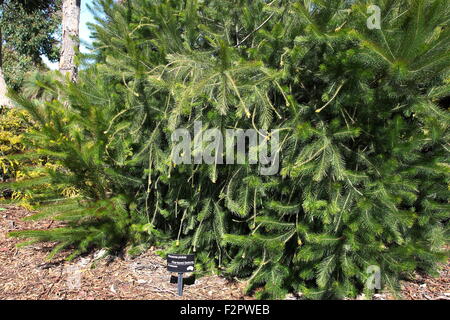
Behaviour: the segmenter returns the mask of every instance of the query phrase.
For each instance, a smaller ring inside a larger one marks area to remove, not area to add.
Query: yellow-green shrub
[[[30,127],[26,111],[14,109],[4,109],[0,111],[0,180],[4,181],[10,179],[20,177],[22,171],[21,169],[25,164],[17,160],[8,159],[7,156],[24,152],[25,148],[22,142],[23,135]]]
[[[64,198],[74,198],[78,196],[78,190],[71,186],[63,187],[50,184],[49,183],[38,185],[31,184],[25,188],[16,188],[11,186],[26,180],[41,179],[48,179],[48,171],[56,170],[61,166],[55,161],[53,161],[44,155],[40,155],[39,148],[29,147],[27,148],[24,140],[27,133],[31,133],[38,126],[32,122],[30,116],[26,111],[14,108],[10,109],[0,109],[0,182],[9,182],[9,184],[3,184],[0,188],[0,201],[5,202],[12,202],[28,209],[33,209],[32,203],[37,204],[42,197],[42,192],[47,193],[55,193],[60,195]],[[30,157],[25,153],[35,155]]]

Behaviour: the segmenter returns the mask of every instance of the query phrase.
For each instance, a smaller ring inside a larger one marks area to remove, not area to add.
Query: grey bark
[[[0,106],[12,107],[12,103],[10,99],[6,96],[7,92],[7,88],[6,83],[4,79],[3,73],[1,67],[0,68]]]
[[[75,64],[75,56],[76,52],[79,47],[79,33],[80,11],[81,0],[63,0],[62,13],[62,42],[60,56],[59,69],[63,75],[68,73],[71,80],[76,82],[77,76],[77,68]]]
[[[12,107],[12,103],[10,99],[6,96],[7,92],[7,86],[3,75],[2,66],[3,61],[2,52],[2,44],[3,40],[1,30],[0,28],[0,106]]]

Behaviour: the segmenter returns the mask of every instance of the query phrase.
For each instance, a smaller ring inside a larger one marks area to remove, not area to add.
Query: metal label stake
[[[188,254],[184,255],[180,254],[169,254],[167,257],[167,268],[169,272],[174,272],[178,273],[178,279],[177,283],[178,289],[178,295],[182,297],[183,291],[183,273],[190,272],[194,271],[195,262],[195,258],[193,254]]]
[[[178,295],[181,296],[182,296],[183,290],[183,273],[178,273]]]

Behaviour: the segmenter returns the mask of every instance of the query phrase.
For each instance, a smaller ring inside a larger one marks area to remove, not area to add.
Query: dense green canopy
[[[171,244],[170,251],[197,253],[198,267],[249,279],[249,289],[262,286],[259,297],[281,298],[288,292],[300,292],[309,298],[334,298],[374,292],[367,283],[372,265],[380,268],[383,288],[396,289],[398,279],[419,268],[431,273],[444,255],[441,249],[447,238],[445,219],[449,219],[449,112],[442,99],[449,96],[450,3],[445,0],[382,0],[378,1],[308,0],[233,0],[127,0],[123,5],[101,0],[102,16],[95,27],[94,62],[85,67],[77,84],[41,79],[47,94],[46,103],[14,97],[43,126],[30,137],[30,144],[39,147],[37,154],[50,156],[62,166],[37,179],[14,184],[19,189],[27,185],[52,182],[52,186],[76,187],[79,196],[53,206],[46,206],[54,197],[47,188],[34,198],[43,206],[40,216],[53,215],[68,222],[68,227],[49,231],[29,231],[14,234],[42,241],[58,241],[57,250],[75,245],[75,255],[97,245],[114,249],[126,243],[140,249],[151,243]],[[280,172],[271,176],[260,175],[258,165],[174,164],[171,160],[171,134],[175,128],[193,129],[194,120],[201,120],[204,128],[276,130],[280,135]],[[368,6],[376,3],[381,9],[381,29],[367,28]]]

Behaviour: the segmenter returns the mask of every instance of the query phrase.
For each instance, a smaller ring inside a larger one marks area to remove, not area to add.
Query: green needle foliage
[[[75,245],[77,254],[95,246],[114,248],[130,243],[137,246],[170,237],[168,252],[197,253],[198,267],[249,279],[249,291],[258,288],[260,298],[281,298],[289,291],[300,292],[309,298],[332,298],[353,297],[364,290],[369,295],[374,292],[366,284],[369,266],[380,266],[383,287],[396,291],[399,279],[418,269],[433,273],[437,262],[445,259],[444,244],[448,243],[449,193],[449,128],[450,62],[450,3],[445,0],[320,1],[208,0],[129,0],[118,6],[110,0],[99,0],[95,11],[102,12],[93,28],[95,37],[94,51],[76,84],[57,79],[37,80],[45,99],[31,101],[14,94],[15,101],[28,111],[41,128],[27,136],[37,155],[50,157],[60,165],[48,173],[53,187],[75,187],[79,197],[60,201],[61,196],[48,194],[38,205],[45,207],[40,215],[58,217],[68,223],[64,229],[18,232],[13,235],[44,241],[58,241],[57,250]],[[193,128],[195,120],[202,120],[204,129],[255,128],[280,132],[280,171],[274,176],[260,176],[258,165],[191,164],[175,165],[171,160],[171,134],[175,128]],[[369,4],[381,7],[381,29],[370,30],[366,24]]]

